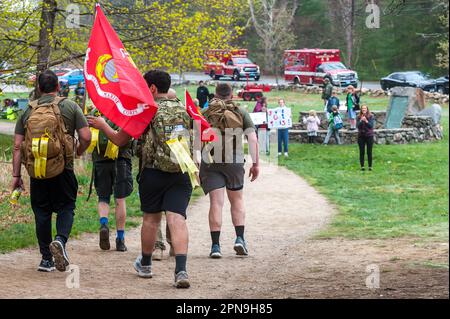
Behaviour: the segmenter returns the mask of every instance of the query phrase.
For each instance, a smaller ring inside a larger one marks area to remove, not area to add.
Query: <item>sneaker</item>
[[[289,156],[287,152],[285,152],[284,155],[285,157],[289,157]]]
[[[110,248],[109,233],[109,229],[107,225],[101,225],[99,235],[99,245],[102,250],[109,250]]]
[[[53,260],[48,260],[42,259],[39,265],[37,270],[43,272],[51,272],[55,270],[55,266]]]
[[[187,272],[185,271],[181,271],[176,274],[175,275],[175,281],[174,286],[177,288],[189,288],[190,286],[190,285]]]
[[[137,257],[137,258],[134,263],[134,268],[138,274],[139,277],[144,278],[152,278],[153,275],[151,269],[151,265],[145,266],[144,267],[141,263],[142,256]]]
[[[161,261],[163,258],[163,253],[164,253],[163,249],[159,248],[155,248],[152,255],[152,260],[159,261]]]
[[[280,152],[279,151],[278,156],[281,156],[283,154]]]
[[[125,244],[125,239],[122,239],[116,238],[116,251],[125,252],[127,251],[127,248]]]
[[[67,267],[70,263],[63,243],[59,240],[54,240],[50,245],[49,247],[54,259],[55,265],[57,270],[62,272],[66,272]]]
[[[213,244],[211,249],[210,256],[212,258],[217,259],[222,257],[220,246],[219,244]]]
[[[369,167],[369,171],[372,171],[372,167]]]
[[[365,171],[365,167],[361,167],[361,171]]]
[[[234,249],[235,250],[237,255],[242,256],[247,256],[248,254],[248,252],[245,241],[241,237],[237,237],[235,242]]]

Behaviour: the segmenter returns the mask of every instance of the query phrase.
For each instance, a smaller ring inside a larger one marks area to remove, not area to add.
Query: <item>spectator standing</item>
[[[208,100],[210,94],[208,88],[205,86],[203,81],[201,81],[199,82],[199,86],[197,89],[197,93],[196,98],[198,99],[200,108],[204,108],[205,104],[209,101]]]
[[[358,103],[357,96],[355,92],[355,88],[351,85],[347,87],[346,106],[347,114],[350,124],[350,130],[355,130],[356,128],[356,114],[355,110]]]
[[[372,152],[374,141],[374,132],[375,120],[369,109],[366,105],[362,105],[360,114],[357,119],[358,135],[358,140],[360,159],[361,170],[365,172],[365,149],[367,146],[367,152],[369,171],[373,170],[372,169]]]
[[[288,157],[288,152],[289,134],[289,130],[288,128],[284,128],[282,129],[278,129],[278,156],[281,156],[284,151],[284,157]],[[283,99],[279,99],[279,107],[282,108],[287,108]]]
[[[325,145],[327,145],[332,135],[334,135],[337,144],[341,144],[339,133],[339,130],[342,129],[343,125],[342,119],[339,112],[338,108],[335,106],[332,107],[332,112],[330,115],[327,135],[323,143]]]
[[[322,99],[324,102],[324,107],[325,111],[328,104],[328,100],[331,98],[333,90],[333,86],[330,82],[329,78],[325,78],[324,81],[324,86],[322,94]]]
[[[320,119],[317,116],[316,111],[312,110],[310,110],[308,118],[304,117],[303,119],[303,123],[307,125],[308,137],[308,142],[309,144],[313,144],[317,135],[320,123]]]

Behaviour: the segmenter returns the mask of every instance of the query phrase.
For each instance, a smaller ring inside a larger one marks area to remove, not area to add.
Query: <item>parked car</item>
[[[81,81],[83,84],[84,82],[83,70],[81,69],[74,69],[76,70],[72,70],[67,73],[63,75],[58,77],[60,82],[63,81],[67,81],[70,87],[71,86],[76,85]]]
[[[408,71],[406,72],[397,72],[393,73],[388,76],[383,78],[380,80],[381,88],[386,91],[394,87],[415,87],[423,89],[424,91],[433,92],[437,91],[437,85],[436,80],[430,78],[426,75],[419,71]]]
[[[449,94],[449,75],[441,77],[437,79],[436,78],[437,86],[437,91],[442,94]]]
[[[71,71],[71,69],[65,68],[62,68],[58,69],[51,69],[58,77],[62,76],[66,74]],[[36,74],[32,74],[28,79],[29,83],[33,85],[36,80]]]

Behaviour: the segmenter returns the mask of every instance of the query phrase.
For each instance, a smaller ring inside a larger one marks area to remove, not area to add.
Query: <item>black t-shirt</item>
[[[197,89],[197,98],[199,101],[201,105],[199,106],[203,107],[203,104],[206,103],[207,100],[209,96],[209,91],[207,87],[203,86]]]

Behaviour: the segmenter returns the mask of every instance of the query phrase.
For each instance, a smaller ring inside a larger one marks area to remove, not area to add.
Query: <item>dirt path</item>
[[[13,135],[14,133],[15,123],[13,122],[8,122],[0,120],[0,134]]]
[[[80,289],[70,289],[65,286],[68,273],[40,273],[36,271],[39,254],[36,248],[22,250],[0,256],[0,298],[312,298],[367,297],[371,298],[400,297],[448,297],[448,262],[445,270],[445,264],[448,259],[448,243],[423,243],[418,245],[410,240],[366,241],[330,240],[310,240],[311,236],[326,224],[335,211],[326,200],[302,179],[285,169],[272,166],[265,166],[261,178],[255,183],[248,183],[245,192],[247,216],[246,236],[249,243],[250,257],[241,259],[234,255],[233,247],[234,233],[227,205],[221,239],[224,257],[220,260],[209,259],[210,237],[208,227],[208,198],[202,198],[190,207],[188,218],[190,234],[190,245],[188,266],[192,287],[188,290],[177,290],[171,286],[173,278],[174,260],[169,259],[153,263],[155,276],[151,279],[139,279],[131,266],[140,251],[140,241],[139,228],[127,232],[128,253],[100,252],[97,242],[97,235],[89,234],[69,243],[68,250],[72,263],[80,267]],[[366,266],[374,263],[380,266],[380,289],[371,290],[366,287]],[[423,266],[427,262],[437,267]]]

